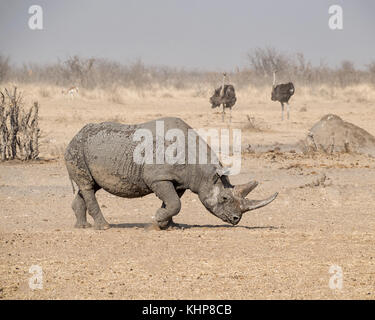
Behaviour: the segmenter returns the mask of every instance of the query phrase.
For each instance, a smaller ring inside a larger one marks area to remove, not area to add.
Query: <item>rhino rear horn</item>
[[[267,205],[277,198],[278,193],[276,192],[275,194],[268,198],[263,200],[253,200],[243,199],[241,205],[241,209],[242,213],[260,208]]]
[[[251,191],[257,187],[259,183],[256,181],[251,181],[248,183],[239,185],[235,185],[234,190],[234,195],[235,195],[241,198],[245,198]]]

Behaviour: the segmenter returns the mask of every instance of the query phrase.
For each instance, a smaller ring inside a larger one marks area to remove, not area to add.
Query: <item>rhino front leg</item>
[[[76,222],[75,227],[78,228],[87,228],[91,227],[91,224],[87,222],[86,214],[87,208],[84,200],[79,190],[78,192],[72,203],[72,208],[75,213],[77,221]]]
[[[95,190],[91,189],[91,190],[80,191],[87,207],[88,211],[88,212],[92,217],[94,220],[94,228],[99,230],[103,230],[111,228],[110,227],[110,226],[103,216],[96,198],[95,194]]]
[[[174,222],[172,217],[171,217],[168,222],[166,228],[179,228],[179,224],[178,224]],[[176,191],[179,198],[181,198],[185,191],[186,190],[180,190]],[[163,201],[161,208],[166,208],[166,206],[164,202]]]
[[[154,218],[157,225],[160,229],[165,229],[171,226],[173,223],[172,217],[178,214],[181,208],[180,196],[184,193],[182,192],[177,193],[174,186],[172,182],[168,181],[162,181],[158,182],[154,182],[151,188],[154,193],[155,193],[157,197],[163,201],[162,207],[158,209],[156,213]]]

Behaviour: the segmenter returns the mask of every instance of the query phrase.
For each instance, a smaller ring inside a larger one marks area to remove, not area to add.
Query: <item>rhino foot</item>
[[[94,229],[99,230],[106,230],[110,228],[110,225],[105,221],[103,222],[98,222],[100,223],[95,222],[94,227]]]
[[[85,222],[81,223],[77,222],[74,227],[77,228],[89,228],[93,226],[89,223],[87,222]]]
[[[155,226],[160,230],[176,230],[181,229],[183,228],[179,225],[180,224],[174,223],[172,219],[171,219],[167,221],[157,222],[156,222]]]

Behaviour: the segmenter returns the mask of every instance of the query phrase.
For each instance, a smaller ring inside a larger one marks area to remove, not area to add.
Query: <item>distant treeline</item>
[[[127,65],[101,58],[85,58],[77,56],[70,57],[64,61],[44,65],[32,63],[17,67],[12,64],[10,59],[0,54],[0,82],[14,81],[21,83],[46,83],[65,87],[74,86],[90,89],[117,86],[131,87],[137,89],[147,89],[157,87],[183,89],[196,88],[200,86],[215,86],[220,84],[221,73],[195,70],[188,70],[163,66],[147,66],[140,60]],[[252,51],[247,55],[249,65],[235,70],[226,70],[230,80],[238,88],[250,86],[256,86],[272,85],[273,70],[277,70],[277,81],[292,81],[299,86],[330,85],[343,87],[363,83],[370,83],[375,84],[375,61],[370,64],[363,70],[356,69],[351,61],[342,61],[340,67],[336,68],[329,67],[323,63],[318,66],[314,66],[300,53],[289,55],[279,52],[273,48],[259,48]]]

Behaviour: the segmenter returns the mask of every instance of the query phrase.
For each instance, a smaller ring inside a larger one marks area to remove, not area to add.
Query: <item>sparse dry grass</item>
[[[206,211],[195,194],[187,191],[182,200],[182,210],[175,221],[186,225],[185,229],[166,232],[148,231],[147,226],[161,202],[153,195],[137,199],[120,199],[101,190],[97,194],[104,214],[109,221],[118,227],[99,233],[94,230],[73,230],[74,214],[71,209],[72,191],[62,158],[67,143],[88,122],[118,121],[124,123],[139,123],[166,116],[179,116],[194,128],[242,128],[248,124],[247,115],[251,116],[255,129],[264,123],[269,130],[242,130],[243,145],[268,145],[276,143],[295,143],[306,135],[307,130],[326,113],[334,113],[374,134],[375,91],[371,86],[363,85],[344,89],[336,87],[296,87],[296,93],[291,100],[291,121],[280,122],[280,103],[270,101],[270,87],[245,87],[237,90],[238,100],[232,111],[232,122],[222,121],[221,114],[211,109],[208,98],[214,87],[209,85],[187,89],[154,87],[141,91],[118,86],[116,93],[125,104],[118,104],[111,91],[80,89],[78,96],[72,100],[61,94],[61,87],[17,84],[27,100],[40,102],[40,125],[42,132],[40,155],[44,159],[55,161],[21,164],[6,163],[0,166],[0,200],[4,214],[0,214],[0,232],[3,248],[0,252],[0,299],[80,299],[84,298],[135,299],[149,298],[168,299],[338,299],[374,299],[373,287],[375,266],[373,256],[375,218],[370,209],[374,192],[374,160],[364,156],[347,154],[329,155],[312,154],[307,156],[290,153],[243,153],[241,175],[230,179],[234,184],[256,179],[262,183],[248,198],[263,198],[276,191],[280,192],[277,200],[265,208],[245,216],[237,227],[228,226]],[[29,268],[34,263],[43,266],[46,282],[43,290],[32,291],[28,288]],[[333,264],[341,265],[344,273],[343,291],[333,291],[328,287],[329,267]],[[324,173],[332,180],[332,185],[309,188],[299,188]],[[94,249],[92,244],[94,238],[100,242]],[[298,112],[305,107],[307,112]]]
[[[255,117],[248,115],[246,115],[247,122],[242,126],[242,130],[249,131],[257,132],[261,132],[267,130],[268,128],[266,124],[263,120],[255,118]]]
[[[57,146],[52,143],[47,144],[41,149],[44,155],[50,155],[54,157],[63,155],[62,146],[67,144],[70,137],[84,125],[90,122],[101,122],[108,121],[124,123],[133,123],[142,122],[165,116],[179,116],[195,127],[228,126],[228,120],[222,122],[221,114],[211,109],[208,100],[214,88],[208,84],[200,84],[193,88],[187,89],[166,88],[159,86],[154,86],[142,91],[119,86],[115,86],[111,89],[80,89],[78,94],[72,99],[67,95],[61,94],[63,87],[40,84],[22,84],[10,83],[5,86],[17,85],[23,91],[25,104],[29,104],[36,100],[40,102],[42,130],[46,132],[49,138],[53,140],[57,138]],[[345,117],[345,114],[352,113],[356,105],[367,106],[375,103],[375,91],[373,86],[364,84],[344,88],[323,86],[300,87],[296,86],[296,94],[290,99],[292,120],[297,118],[304,119],[296,132],[280,136],[276,134],[280,129],[279,123],[280,117],[280,103],[270,101],[271,87],[245,87],[237,90],[238,99],[232,113],[234,118],[231,126],[243,129],[245,138],[251,133],[252,139],[264,139],[264,132],[276,137],[271,142],[277,141],[281,142],[289,140],[296,141],[298,137],[302,137],[311,126],[325,114],[334,113]],[[371,133],[371,123],[358,116],[369,113],[368,107],[363,109],[362,113],[356,112],[353,122],[359,124],[364,123],[363,127]],[[284,125],[291,122],[284,121]],[[287,138],[291,135],[292,139]]]
[[[153,99],[190,98],[208,99],[215,87],[207,83],[198,85],[196,87],[185,89],[177,89],[173,87],[167,88],[156,85],[147,89],[140,90],[118,86],[107,89],[88,89],[80,88],[78,95],[75,97],[79,100],[98,100],[105,101],[116,104],[125,104],[129,100]],[[371,84],[361,84],[352,86],[348,86],[344,88],[324,85],[316,86],[305,86],[299,87],[297,83],[296,88],[296,92],[291,101],[317,102],[320,101],[333,101],[371,103],[375,102],[375,87]],[[25,92],[25,98],[40,99],[65,99],[69,101],[70,97],[61,93],[64,88],[57,86],[40,84],[4,83],[3,87],[11,87],[15,85],[20,88]],[[268,104],[270,100],[271,90],[271,86],[256,87],[248,86],[235,90],[238,97],[238,103],[261,104]],[[236,88],[236,82],[233,83]]]

